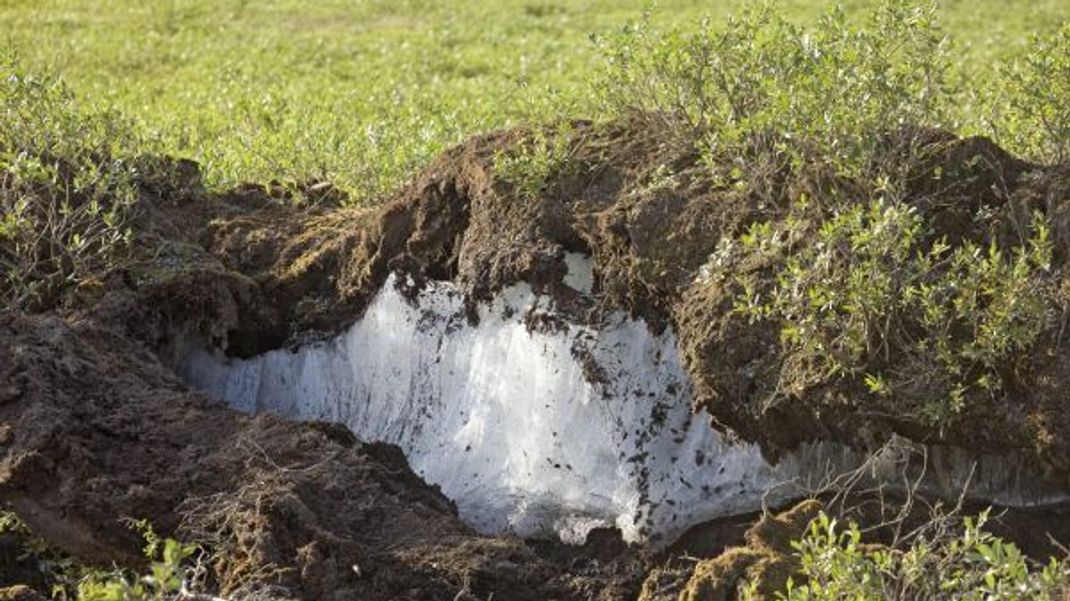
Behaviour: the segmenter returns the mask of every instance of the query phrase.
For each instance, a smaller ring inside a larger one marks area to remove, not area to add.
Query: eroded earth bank
[[[1070,360],[1063,337],[1069,290],[1070,170],[1021,162],[987,141],[923,131],[901,203],[924,225],[919,247],[1026,248],[1037,215],[1049,225],[1050,264],[1030,275],[1042,320],[1028,346],[1003,348],[996,363],[924,365],[907,338],[924,338],[925,318],[890,314],[898,338],[862,347],[853,373],[826,371],[773,319],[740,309],[741,300],[771,296],[784,282],[785,255],[752,244],[758,223],[790,249],[823,248],[823,224],[834,221],[831,196],[871,194],[816,167],[771,175],[764,190],[733,184],[729,165],[720,173],[646,123],[624,121],[606,125],[573,124],[568,168],[555,171],[531,194],[501,175],[494,157],[513,151],[529,132],[513,131],[475,138],[447,153],[406,187],[376,207],[350,208],[329,184],[246,186],[224,194],[207,193],[193,163],[170,163],[171,178],[142,183],[129,260],[31,312],[4,311],[0,321],[0,496],[44,541],[89,564],[139,565],[141,540],[121,520],[148,518],[157,530],[213,549],[212,585],[222,596],[296,599],[714,599],[753,577],[771,591],[785,581],[792,551],[788,543],[818,511],[812,501],[774,515],[809,496],[828,502],[845,484],[872,490],[1009,508],[994,527],[1040,555],[1070,537]],[[958,324],[944,334],[952,341],[978,335]]]

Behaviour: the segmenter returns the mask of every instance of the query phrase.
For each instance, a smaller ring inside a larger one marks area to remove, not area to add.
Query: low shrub
[[[205,558],[199,545],[186,544],[171,538],[162,538],[156,534],[147,520],[130,521],[128,525],[140,532],[145,541],[144,555],[149,564],[147,573],[139,575],[127,570],[116,568],[109,569],[82,565],[49,545],[31,531],[12,510],[0,507],[0,534],[11,533],[17,536],[23,547],[19,560],[35,563],[44,583],[51,584],[51,598],[63,601],[159,601],[181,598],[213,598],[205,595],[193,595],[187,590],[204,586],[205,569],[199,563]]]
[[[186,575],[190,561],[199,550],[197,545],[185,544],[170,538],[160,538],[146,520],[138,520],[130,524],[142,533],[145,540],[144,554],[149,563],[149,572],[143,575],[131,575],[121,570],[106,571],[100,570],[86,570],[75,583],[72,599],[80,601],[161,601],[192,596],[183,592],[186,587]]]
[[[734,311],[752,320],[769,320],[779,326],[786,356],[781,385],[783,392],[800,394],[806,387],[841,378],[858,378],[876,395],[896,397],[905,409],[934,426],[961,412],[969,394],[995,394],[1003,389],[1002,374],[1009,360],[1030,348],[1049,322],[1049,307],[1040,284],[1051,265],[1052,246],[1046,221],[1038,215],[1024,245],[1002,250],[994,242],[986,248],[968,240],[950,246],[945,238],[935,238],[930,224],[911,206],[879,200],[828,212],[815,209],[804,199],[796,203],[786,220],[753,224],[738,241],[724,241],[717,260],[726,266],[722,278],[733,280],[740,290]],[[757,274],[736,271],[744,257],[774,266],[772,286],[760,285]]]
[[[137,179],[142,165],[118,151],[121,146],[132,147],[134,135],[127,123],[114,113],[85,111],[59,80],[35,77],[22,72],[15,57],[9,55],[0,60],[0,248],[0,297],[6,306],[33,310],[52,306],[63,289],[82,283],[119,262],[132,237],[129,223],[138,203]]]
[[[757,189],[784,169],[819,162],[846,176],[864,178],[887,187],[901,180],[922,128],[943,125],[952,94],[948,80],[948,42],[937,23],[934,3],[882,2],[861,25],[850,22],[841,8],[833,8],[811,28],[796,25],[768,7],[746,11],[723,27],[704,21],[697,31],[655,30],[649,14],[616,34],[597,38],[606,73],[598,85],[599,95],[611,113],[635,113],[665,122],[683,144],[696,144],[712,166],[731,165],[735,175]]]
[[[805,536],[792,544],[799,557],[800,569],[778,597],[786,601],[837,600],[867,601],[943,599],[988,601],[1047,600],[1064,598],[1070,584],[1070,569],[1055,559],[1039,565],[1031,561],[1014,545],[991,534],[984,529],[988,516],[987,511],[974,519],[967,518],[954,528],[944,521],[932,523],[908,543],[897,547],[864,544],[859,526],[855,523],[841,524],[824,513],[811,522]],[[742,597],[753,598],[754,585]]]
[[[534,199],[545,192],[548,184],[555,179],[566,175],[575,170],[573,134],[572,126],[566,121],[555,127],[547,129],[536,129],[531,135],[509,150],[497,153],[494,158],[494,170],[497,177],[511,185],[518,196],[528,200]]]
[[[1046,217],[1020,227],[1021,242],[1009,247],[979,242],[985,235],[948,240],[923,206],[940,206],[988,191],[948,192],[972,181],[969,173],[941,174],[956,180],[938,190],[919,192],[919,173],[927,171],[956,120],[957,79],[950,62],[950,44],[938,23],[935,3],[884,1],[863,19],[851,20],[837,7],[812,25],[797,25],[767,6],[747,11],[721,28],[705,22],[695,30],[657,30],[650,14],[619,32],[597,39],[605,67],[598,94],[610,112],[658,122],[680,144],[694,146],[705,160],[715,187],[744,190],[757,219],[742,236],[727,236],[711,259],[712,272],[738,289],[735,315],[778,326],[785,357],[779,383],[768,404],[839,379],[854,379],[875,395],[894,398],[900,412],[935,426],[962,412],[976,394],[994,397],[1006,388],[1005,375],[1033,347],[1052,316],[1042,283],[1049,274],[1053,251]],[[1064,160],[1069,139],[1070,27],[1035,41],[1031,51],[1006,68],[1007,135],[1054,163]],[[987,218],[973,209],[968,218],[978,223]],[[984,161],[981,156],[965,159],[964,166]]]
[[[993,120],[994,133],[1001,142],[1034,159],[1053,164],[1070,164],[1070,20],[1048,35],[1036,34],[1030,35],[1030,50],[1000,67],[1000,82],[1001,100],[996,102]]]

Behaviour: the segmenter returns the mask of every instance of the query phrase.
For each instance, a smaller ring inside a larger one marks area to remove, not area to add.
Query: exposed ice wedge
[[[269,411],[300,419],[330,420],[346,424],[360,439],[400,445],[414,470],[456,502],[462,518],[483,532],[539,536],[557,535],[567,542],[581,542],[595,526],[617,526],[629,542],[661,544],[688,527],[711,518],[748,512],[794,496],[862,463],[861,456],[839,445],[807,445],[773,465],[765,461],[755,445],[730,443],[709,426],[706,413],[691,414],[688,378],[681,367],[672,330],[654,336],[645,324],[617,313],[597,328],[566,323],[550,331],[531,331],[523,318],[527,312],[554,312],[553,303],[524,284],[513,285],[480,309],[476,326],[464,317],[461,294],[452,283],[432,282],[411,302],[399,291],[392,275],[360,320],[341,336],[294,351],[278,350],[247,360],[232,360],[200,349],[188,352],[178,369],[188,380],[244,411]],[[1011,461],[987,458],[971,473],[979,493],[1010,504],[1047,500]],[[960,489],[971,474],[969,458],[937,453],[947,466],[929,476],[926,486],[944,491]],[[581,255],[570,259],[567,285],[588,294],[593,278]]]

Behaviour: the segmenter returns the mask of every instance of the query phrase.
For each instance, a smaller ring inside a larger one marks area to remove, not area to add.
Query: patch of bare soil
[[[104,286],[73,290],[55,308],[37,315],[0,313],[0,495],[45,539],[86,562],[138,564],[138,538],[118,523],[122,517],[149,518],[159,530],[204,542],[219,552],[215,572],[223,594],[269,588],[278,599],[594,599],[662,598],[656,573],[643,581],[652,560],[607,539],[583,550],[477,535],[458,520],[450,501],[414,476],[396,448],[363,444],[338,427],[240,415],[189,388],[169,371],[173,353],[196,343],[243,357],[335,333],[354,322],[392,271],[406,273],[416,282],[451,279],[462,286],[471,305],[520,280],[557,299],[566,318],[595,324],[606,311],[624,309],[657,328],[674,327],[699,407],[709,410],[719,428],[760,444],[771,457],[806,440],[830,439],[874,449],[892,434],[982,452],[1016,452],[1035,458],[1055,482],[1070,483],[1070,366],[1059,315],[1035,349],[1015,364],[1014,385],[996,398],[978,400],[960,419],[933,428],[845,381],[797,391],[774,405],[765,402],[787,359],[777,330],[732,313],[733,289],[696,277],[724,236],[738,236],[752,222],[783,218],[787,198],[811,180],[788,181],[774,201],[716,181],[692,152],[664,144],[662,132],[624,121],[602,126],[576,123],[572,157],[578,164],[531,199],[495,176],[493,158],[526,135],[516,131],[477,137],[451,151],[380,206],[341,208],[345,196],[320,182],[300,187],[302,203],[285,186],[246,186],[223,195],[206,194],[198,184],[145,192],[130,261],[100,277]],[[934,134],[929,164],[920,165],[909,200],[947,238],[985,241],[1013,236],[1012,222],[1036,210],[1050,216],[1057,248],[1053,285],[1064,282],[1070,226],[1070,172],[1022,163],[982,139],[959,140]],[[710,563],[684,587],[697,590],[774,561],[762,554],[738,554],[747,564]],[[584,298],[563,284],[567,252],[588,253],[594,261],[595,294]],[[183,163],[183,178],[196,180],[196,169]]]

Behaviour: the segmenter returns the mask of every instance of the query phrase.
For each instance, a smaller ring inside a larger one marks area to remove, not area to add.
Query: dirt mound
[[[723,245],[735,243],[757,222],[785,228],[795,219],[810,223],[795,244],[800,249],[814,244],[821,224],[841,209],[822,196],[873,195],[849,182],[832,185],[818,167],[788,176],[770,192],[730,183],[688,151],[662,144],[663,133],[620,121],[607,125],[573,124],[571,168],[550,179],[536,196],[520,194],[494,172],[494,156],[513,148],[528,133],[517,131],[476,138],[450,152],[378,209],[302,208],[229,196],[197,237],[214,268],[211,287],[197,281],[196,272],[168,280],[156,293],[143,289],[119,310],[119,324],[149,304],[155,311],[137,324],[166,322],[149,341],[159,349],[180,324],[206,342],[240,356],[338,331],[356,319],[392,269],[411,275],[417,288],[424,279],[449,279],[461,283],[471,304],[514,282],[525,281],[557,299],[561,312],[574,321],[595,322],[608,310],[623,309],[657,327],[673,326],[693,385],[696,407],[706,408],[721,426],[760,444],[771,457],[808,439],[834,439],[862,448],[876,448],[894,432],[921,442],[958,446],[974,452],[1012,451],[1034,456],[1059,480],[1069,475],[1065,394],[1070,365],[1061,359],[1067,298],[1069,172],[1063,167],[1040,167],[1017,160],[983,138],[958,139],[940,132],[923,132],[923,147],[908,177],[904,202],[927,229],[921,247],[997,244],[1008,250],[1025,243],[1022,226],[1039,213],[1050,223],[1054,261],[1034,287],[1047,290],[1044,327],[1032,345],[1000,358],[997,390],[969,390],[958,414],[939,420],[924,417],[924,409],[957,391],[924,385],[882,396],[866,386],[861,376],[819,376],[784,343],[779,325],[742,314],[735,307],[742,291],[737,283],[705,277]],[[857,373],[910,372],[914,367],[902,341],[875,343],[884,351],[860,358]],[[562,284],[569,252],[587,253],[594,259],[595,291],[590,299]],[[743,255],[728,266],[733,273],[756,277],[758,295],[770,293],[784,265]],[[212,291],[211,300],[184,295],[188,306],[175,309],[172,289]],[[798,197],[814,199],[800,219],[792,205]],[[919,325],[905,317],[901,334],[909,338]],[[966,379],[983,375],[966,366]]]

